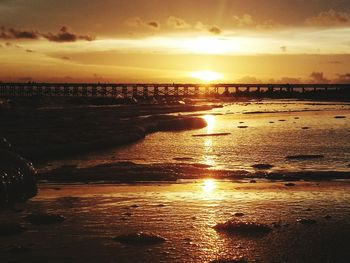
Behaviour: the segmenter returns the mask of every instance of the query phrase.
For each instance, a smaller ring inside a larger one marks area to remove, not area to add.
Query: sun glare
[[[204,192],[209,193],[213,191],[216,187],[216,183],[215,180],[211,179],[207,179],[203,181],[203,188]]]
[[[216,119],[214,115],[204,115],[203,118],[206,122],[207,124],[207,129],[210,133],[212,131],[215,125],[215,123]]]
[[[204,70],[202,71],[196,71],[191,73],[191,77],[195,78],[196,79],[200,80],[204,82],[209,82],[219,80],[223,78],[223,75],[217,72],[212,71],[208,70]]]

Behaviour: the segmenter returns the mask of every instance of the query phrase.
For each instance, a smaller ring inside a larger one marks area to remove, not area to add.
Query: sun
[[[216,181],[212,179],[207,179],[203,181],[203,183],[202,187],[204,192],[208,193],[213,192],[216,187]]]
[[[223,79],[223,75],[220,73],[213,71],[207,70],[204,70],[200,71],[195,71],[190,74],[192,78],[194,78],[200,80],[204,82],[210,82],[219,80]]]

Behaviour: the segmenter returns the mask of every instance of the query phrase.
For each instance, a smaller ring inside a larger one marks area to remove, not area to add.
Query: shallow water
[[[66,221],[61,224],[53,225],[33,225],[25,223],[28,230],[20,235],[9,237],[0,237],[0,255],[4,262],[166,262],[205,262],[222,257],[229,258],[243,257],[250,262],[347,262],[350,255],[347,246],[350,240],[350,208],[347,202],[350,198],[349,183],[329,182],[322,183],[310,182],[299,182],[293,187],[287,187],[282,183],[237,183],[209,180],[201,180],[194,182],[183,182],[175,184],[109,185],[41,185],[39,195],[25,204],[22,212],[9,212],[0,214],[0,220],[9,220],[23,222],[23,215],[37,211],[45,211],[65,215]],[[261,236],[252,236],[218,233],[211,227],[217,223],[233,218],[235,212],[242,212],[245,216],[235,219],[250,222],[266,223],[273,228],[271,233]],[[117,235],[131,233],[135,231],[149,231],[166,238],[166,242],[156,245],[142,246],[123,245],[111,239]],[[6,251],[13,245],[21,245],[29,249],[24,253],[11,253]],[[303,225],[296,222],[301,218],[313,219],[318,222],[314,225]],[[273,222],[278,222],[283,226],[276,228],[272,227]],[[330,219],[323,218],[329,214]]]
[[[254,170],[251,166],[258,163],[266,163],[274,165],[273,171],[303,171],[307,170],[320,171],[350,171],[350,139],[350,103],[316,102],[281,100],[228,104],[222,108],[200,113],[208,121],[208,127],[201,130],[197,130],[178,132],[160,132],[149,135],[144,139],[131,145],[80,156],[63,161],[50,163],[53,166],[67,164],[77,164],[83,167],[104,163],[122,161],[132,161],[138,163],[178,163],[174,158],[192,158],[185,161],[212,165],[214,169]],[[306,155],[311,154],[324,155],[324,158],[305,160],[286,160],[287,155]],[[209,137],[193,137],[192,134],[231,133],[227,136]],[[340,115],[346,118],[333,118]],[[237,126],[248,126],[242,128]]]

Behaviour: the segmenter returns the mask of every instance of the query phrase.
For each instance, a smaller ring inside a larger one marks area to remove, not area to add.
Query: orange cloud
[[[125,22],[125,25],[129,27],[140,28],[146,28],[154,30],[160,30],[161,25],[160,24],[158,21],[145,21],[139,17],[130,17],[132,18],[128,18]]]
[[[69,32],[67,27],[65,26],[63,26],[59,31],[57,34],[48,33],[46,34],[42,34],[42,36],[50,41],[57,42],[74,42],[78,40],[92,41],[96,38],[88,35],[79,35],[72,33]]]
[[[189,24],[184,20],[180,18],[174,16],[170,16],[167,20],[167,25],[170,27],[177,29],[186,29],[191,27],[191,25]]]
[[[348,13],[342,12],[338,12],[332,9],[329,9],[331,10],[321,12],[316,16],[311,17],[307,19],[306,20],[306,24],[312,26],[336,26],[349,25],[350,20],[350,16]]]

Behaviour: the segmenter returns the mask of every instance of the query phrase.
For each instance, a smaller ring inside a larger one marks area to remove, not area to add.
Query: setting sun
[[[201,71],[196,71],[191,73],[191,77],[195,78],[196,79],[200,80],[204,82],[208,82],[215,81],[223,79],[223,75],[217,72],[208,70],[205,70]]]

